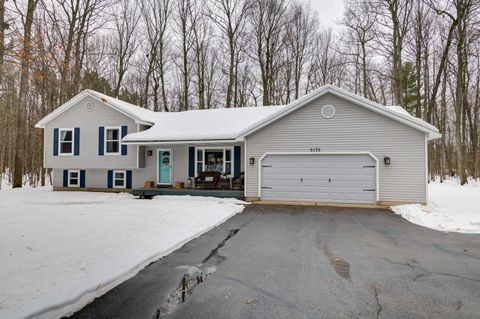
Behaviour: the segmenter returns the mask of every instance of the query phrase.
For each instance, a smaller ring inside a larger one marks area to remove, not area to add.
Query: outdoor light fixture
[[[391,160],[390,157],[384,157],[384,161],[385,165],[390,165],[391,164]]]
[[[255,159],[256,158],[253,157],[249,158],[249,163],[250,165],[254,165],[255,161]]]
[[[153,152],[152,150],[148,150],[147,152],[147,156],[152,156]]]

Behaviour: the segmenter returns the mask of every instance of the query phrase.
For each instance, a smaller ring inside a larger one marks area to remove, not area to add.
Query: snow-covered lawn
[[[391,207],[393,211],[413,223],[436,230],[466,233],[480,234],[480,186],[477,181],[471,180],[468,185],[461,186],[455,181],[445,181],[444,183],[434,182],[429,184],[428,194],[429,196],[427,207],[418,204],[410,205],[403,205]]]
[[[53,318],[62,316],[80,308],[93,299],[134,275],[147,265],[177,249],[190,240],[213,228],[243,210],[245,204],[238,200],[180,196],[164,196],[149,200],[139,200],[128,194],[73,192],[54,192],[49,188],[28,188],[13,190],[5,189],[0,191],[0,318]]]

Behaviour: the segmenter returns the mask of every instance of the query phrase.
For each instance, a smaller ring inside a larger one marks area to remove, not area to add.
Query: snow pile
[[[11,189],[12,189],[12,183],[9,178],[9,174],[8,169],[6,172],[2,173],[0,171],[0,190]],[[30,188],[31,187],[37,187],[28,177],[29,176],[24,176],[23,179],[23,185],[22,187]],[[50,179],[48,175],[49,174],[46,174],[45,179],[46,185],[50,185]],[[41,182],[37,182],[38,185]]]
[[[472,183],[468,185],[461,186],[452,181],[446,181],[443,183],[434,182],[429,184],[429,201],[427,207],[417,204],[395,206],[391,208],[393,212],[418,225],[437,230],[466,233],[480,234],[480,188],[478,183]]]
[[[157,197],[153,200],[139,200],[128,194],[73,192],[54,192],[49,188],[0,190],[0,193],[0,288],[0,318],[57,318],[71,313],[137,273],[147,265],[177,249],[190,240],[213,228],[243,210],[245,203],[237,200],[181,196],[167,196]]]

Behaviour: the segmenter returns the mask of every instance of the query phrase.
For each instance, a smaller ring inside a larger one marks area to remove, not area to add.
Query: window
[[[73,155],[73,138],[74,130],[72,129],[61,129],[59,130],[60,134],[59,149],[59,154],[62,155]]]
[[[126,188],[126,172],[124,171],[113,171],[113,187],[116,188]]]
[[[233,177],[232,166],[232,160],[233,154],[232,148],[228,147],[229,148],[197,148],[196,153],[196,175],[203,171],[217,171],[227,175],[229,177]]]
[[[68,187],[79,187],[80,185],[80,172],[77,170],[69,170],[68,173]]]
[[[109,127],[105,128],[106,133],[105,144],[105,150],[106,150],[105,154],[120,154],[120,128],[118,127],[112,127],[108,128]]]

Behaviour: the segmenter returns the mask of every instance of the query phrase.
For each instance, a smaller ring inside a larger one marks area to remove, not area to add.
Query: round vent
[[[94,104],[92,102],[88,102],[86,105],[86,111],[89,112],[93,111],[94,107]]]
[[[333,105],[324,105],[321,109],[321,114],[323,118],[328,119],[333,118],[335,114],[335,109]]]

